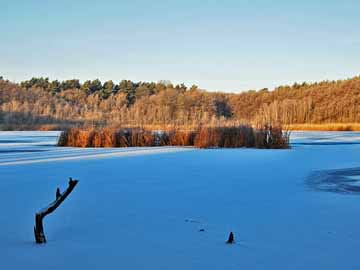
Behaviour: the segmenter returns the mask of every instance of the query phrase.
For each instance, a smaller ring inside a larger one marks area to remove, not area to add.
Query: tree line
[[[135,82],[128,80],[123,80],[117,83],[110,81],[102,82],[98,79],[81,82],[76,79],[61,81],[55,80],[51,81],[47,78],[34,78],[18,83],[11,82],[0,76],[0,129],[38,128],[44,126],[50,126],[54,128],[65,126],[111,126],[115,127],[128,126],[191,126],[208,125],[212,126],[227,125],[237,125],[241,123],[247,123],[256,125],[265,123],[288,124],[351,123],[360,122],[360,75],[351,79],[313,83],[304,83],[278,87],[271,91],[264,89],[258,91],[252,90],[235,94],[216,92],[208,92],[200,89],[195,85],[188,87],[183,84],[173,85],[170,81],[148,82]]]

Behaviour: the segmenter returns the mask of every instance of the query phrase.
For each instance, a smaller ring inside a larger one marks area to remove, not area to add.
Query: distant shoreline
[[[352,132],[360,131],[360,123],[328,123],[324,124],[298,124],[284,125],[284,129],[286,130],[295,131],[354,131]]]
[[[332,131],[336,132],[337,131],[360,132],[360,123],[327,123],[323,124],[297,124],[283,125],[283,130],[294,131],[327,131],[331,132]],[[50,124],[31,126],[24,125],[17,127],[13,127],[10,129],[2,127],[0,123],[0,131],[59,131],[66,130],[71,127],[64,125]],[[170,126],[152,125],[146,125],[144,126],[153,129],[166,130],[174,128]],[[131,126],[128,127],[131,128]]]

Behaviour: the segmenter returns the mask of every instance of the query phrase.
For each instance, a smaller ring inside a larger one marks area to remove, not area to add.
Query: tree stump
[[[44,233],[43,224],[43,219],[49,214],[56,210],[60,205],[72,191],[75,187],[78,182],[78,180],[74,180],[70,177],[67,189],[62,193],[61,193],[59,188],[57,188],[56,193],[56,197],[55,201],[51,203],[46,207],[42,209],[38,212],[35,215],[35,219],[34,234],[36,243],[41,244],[46,243],[46,238]]]
[[[230,232],[228,239],[226,243],[229,244],[233,244],[234,242],[234,236],[233,232]]]

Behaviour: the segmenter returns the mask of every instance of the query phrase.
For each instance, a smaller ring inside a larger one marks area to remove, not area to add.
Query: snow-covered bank
[[[0,132],[0,166],[5,166],[26,164],[54,162],[58,161],[73,160],[94,159],[114,157],[122,157],[142,155],[147,155],[163,153],[168,153],[193,150],[191,148],[169,147],[143,147],[121,148],[77,148],[69,147],[65,148],[55,147],[60,132],[20,132]]]
[[[32,156],[24,158],[6,159],[0,161],[0,166],[4,166],[24,164],[43,163],[53,162],[56,161],[93,159],[113,157],[123,157],[130,156],[145,155],[163,153],[169,153],[173,152],[188,151],[192,149],[189,148],[163,147],[154,147],[150,148],[145,148],[128,149],[121,151],[115,151],[117,150],[109,151],[100,151],[100,150],[84,152],[84,151],[79,152],[75,150],[77,154],[67,153],[62,152],[59,156],[51,152],[45,154],[40,157],[34,157]]]
[[[297,132],[293,131],[295,132],[291,132],[291,142],[293,146],[296,145],[331,145],[352,144],[360,144],[360,132],[325,132],[311,131]]]
[[[306,179],[315,171],[354,168],[360,167],[360,133],[294,133],[292,135],[293,148],[289,150],[223,149],[219,150],[195,150],[126,157],[106,156],[90,159],[65,160],[60,157],[112,153],[115,149],[78,149],[53,147],[56,138],[41,132],[43,138],[39,139],[34,134],[25,136],[32,145],[15,141],[19,134],[14,137],[0,133],[0,162],[11,162],[58,158],[50,162],[5,165],[0,167],[0,212],[0,255],[2,269],[325,269],[358,269],[357,251],[360,247],[360,221],[358,217],[360,196],[318,191],[306,185]],[[44,246],[35,246],[33,236],[34,212],[54,199],[56,186],[65,189],[69,175],[80,180],[78,187],[57,211],[45,219],[45,232],[49,242]],[[234,231],[236,245],[225,244],[229,231]],[[116,149],[122,154],[135,149]],[[323,141],[332,142],[327,144],[316,144]],[[40,145],[33,145],[42,141],[47,141]],[[337,144],[348,141],[353,144]],[[5,144],[18,143],[12,146]]]

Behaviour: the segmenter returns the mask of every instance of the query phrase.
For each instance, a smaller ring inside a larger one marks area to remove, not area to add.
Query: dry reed
[[[178,146],[194,146],[198,148],[228,148],[251,147],[269,149],[278,149],[289,148],[289,133],[284,131],[279,127],[266,126],[257,130],[247,124],[235,127],[200,127],[193,131],[189,130],[181,130],[177,129],[165,131],[153,131],[140,128],[127,128],[117,129],[113,128],[91,129],[83,129],[73,128],[63,131],[59,137],[58,146],[85,147],[123,147]]]

